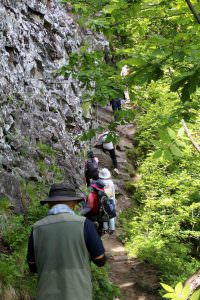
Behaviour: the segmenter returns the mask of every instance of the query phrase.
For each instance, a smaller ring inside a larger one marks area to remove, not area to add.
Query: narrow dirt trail
[[[103,240],[110,267],[109,276],[110,280],[120,288],[121,292],[120,299],[115,300],[156,300],[161,299],[156,292],[159,286],[159,279],[156,270],[146,263],[142,262],[135,258],[129,258],[122,243],[120,241],[118,237],[120,232],[117,230],[115,234],[111,236],[107,235],[103,236]],[[130,197],[127,193],[125,187],[126,182],[134,179],[130,177],[128,170],[133,170],[133,166],[128,161],[126,155],[126,150],[133,148],[133,136],[135,132],[135,127],[131,124],[124,126],[118,126],[118,132],[120,136],[120,141],[116,151],[120,174],[116,176],[113,173],[113,180],[116,187],[117,213],[127,208],[131,205],[131,201]],[[104,125],[114,118],[111,108],[98,107],[98,119],[99,125]],[[111,160],[109,156],[99,149],[95,149],[95,153],[98,157],[100,161],[100,166],[109,168],[111,170],[113,169]]]

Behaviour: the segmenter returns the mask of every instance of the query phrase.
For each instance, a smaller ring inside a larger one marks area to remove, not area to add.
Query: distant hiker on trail
[[[114,115],[115,121],[117,118],[116,112],[122,109],[122,103],[123,99],[121,98],[114,98],[116,99],[112,99],[110,102],[110,104],[111,104]]]
[[[94,147],[98,147],[102,148],[104,152],[109,152],[111,158],[113,163],[114,168],[114,172],[117,174],[119,174],[118,165],[115,151],[114,146],[112,142],[108,140],[109,131],[106,131],[98,136],[97,141],[94,146]]]
[[[111,177],[112,177],[110,171],[106,168],[104,168],[100,170],[99,175],[100,180],[105,184],[104,190],[107,196],[113,200],[115,207],[116,205],[115,190],[115,186]],[[104,224],[104,230],[108,230],[108,225],[109,225],[110,233],[111,235],[115,230],[115,218],[113,218],[109,220],[109,224],[106,221]]]
[[[99,177],[99,170],[98,168],[99,162],[98,158],[94,155],[93,151],[88,151],[87,156],[88,154],[88,158],[85,163],[85,175],[87,187],[91,186],[90,185],[90,179],[97,180]]]
[[[83,197],[77,194],[73,186],[64,183],[52,185],[48,197],[39,203],[43,204],[48,204],[50,210],[47,216],[35,223],[31,234],[29,238],[27,258],[29,267],[32,272],[38,272],[38,277],[37,294],[36,299],[41,300],[45,300],[49,299],[56,300],[84,300],[82,299],[92,300],[92,287],[90,267],[90,259],[99,267],[105,265],[105,251],[101,240],[97,233],[96,229],[93,223],[83,217],[77,216],[73,210],[78,202],[83,201]]]
[[[88,196],[85,208],[81,210],[80,214],[83,215],[96,224],[97,230],[100,236],[104,233],[104,229],[103,227],[104,221],[108,223],[112,216],[116,217],[115,207],[113,201],[106,196],[105,191],[104,189],[105,185],[102,181],[98,179],[98,180],[92,182],[91,185],[92,190]],[[109,230],[109,226],[107,226],[106,230]]]
[[[128,90],[128,86],[126,86],[126,88],[124,92],[125,102],[124,108],[125,106],[125,108],[129,108],[130,100],[129,92]],[[130,75],[131,72],[128,66],[129,65],[124,65],[121,70],[121,74],[120,75],[125,79],[126,76]]]

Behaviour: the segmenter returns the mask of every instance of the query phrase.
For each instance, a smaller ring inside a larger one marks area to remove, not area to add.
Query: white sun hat
[[[109,170],[106,168],[104,168],[100,170],[99,173],[99,178],[102,179],[107,179],[111,178],[111,174]]]

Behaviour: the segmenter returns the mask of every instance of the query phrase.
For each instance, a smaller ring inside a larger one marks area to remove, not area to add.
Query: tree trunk
[[[200,268],[199,271],[198,269],[196,273],[195,273],[185,281],[185,285],[188,284],[190,285],[191,289],[191,294],[196,290],[199,288],[200,288]]]

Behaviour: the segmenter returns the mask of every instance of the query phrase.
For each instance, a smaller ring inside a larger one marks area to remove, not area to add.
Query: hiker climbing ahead
[[[122,102],[123,99],[121,98],[114,98],[116,99],[112,99],[110,102],[110,104],[111,104],[114,115],[114,119],[117,120],[117,111],[121,110]]]
[[[113,143],[109,138],[109,131],[106,131],[98,136],[97,139],[96,144],[95,142],[94,147],[103,148],[101,149],[105,152],[109,152],[110,156],[111,157],[114,168],[114,172],[119,175],[118,164],[114,147]]]
[[[85,173],[86,183],[89,188],[90,185],[90,181],[91,179],[96,180],[99,178],[99,162],[98,158],[94,155],[93,150],[92,152],[91,150],[87,152],[88,159],[85,162]]]
[[[86,206],[81,210],[80,214],[83,215],[90,220],[95,223],[98,232],[100,236],[104,233],[104,223],[107,223],[106,232],[110,233],[109,221],[110,219],[115,217],[116,215],[114,201],[107,196],[104,189],[105,185],[102,181],[98,179],[98,180],[92,182],[91,185],[91,191],[87,197]]]
[[[53,184],[50,190],[49,195],[46,199],[40,202],[42,204],[48,204],[50,210],[47,216],[34,224],[32,232],[29,239],[27,258],[30,270],[38,273],[38,277],[37,294],[36,299],[41,300],[45,300],[50,299],[55,300],[84,300],[82,299],[92,300],[92,287],[90,267],[90,259],[99,267],[105,265],[105,251],[101,240],[97,233],[96,229],[93,223],[83,217],[77,216],[73,210],[78,202],[84,200],[82,196],[77,194],[75,189],[69,184]]]
[[[112,199],[116,209],[115,187],[110,171],[106,168],[104,168],[100,170],[99,174],[99,178],[105,185],[104,189],[105,193],[108,197],[108,198]],[[110,234],[112,234],[115,230],[115,218],[111,218],[110,220],[109,218],[109,223],[107,222],[105,222],[103,226],[105,231],[110,230]]]

